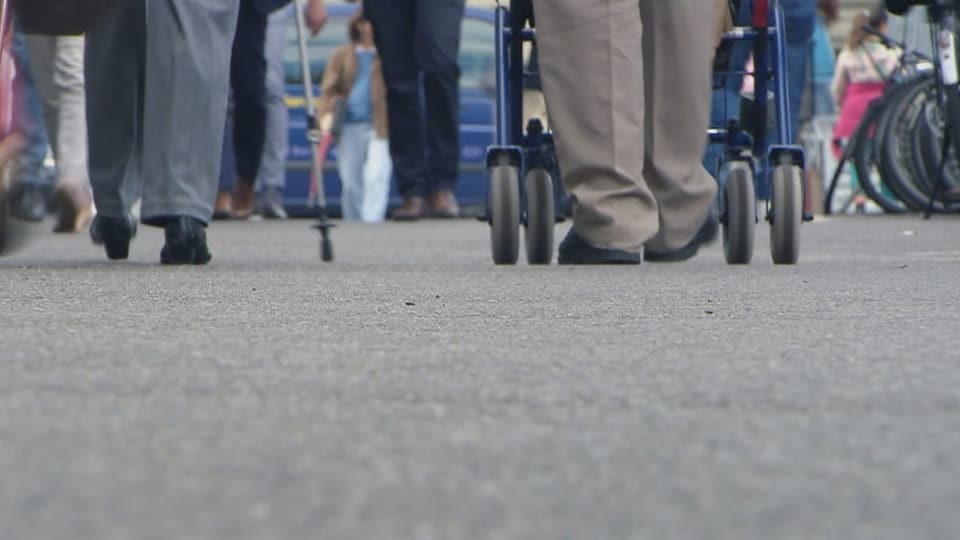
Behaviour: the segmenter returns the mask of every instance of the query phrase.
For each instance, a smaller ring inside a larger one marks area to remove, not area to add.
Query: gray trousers
[[[127,0],[88,33],[86,55],[87,110],[90,178],[98,212],[111,217],[124,217],[138,198],[142,197],[141,217],[144,224],[163,225],[170,216],[188,216],[207,223],[213,214],[227,101],[231,47],[240,0]]]
[[[260,186],[283,189],[285,185],[286,163],[288,148],[288,111],[285,100],[286,92],[284,53],[287,43],[287,33],[292,13],[290,9],[284,8],[273,13],[269,17],[264,54],[266,58],[267,70],[265,99],[267,108],[265,141],[257,181]]]
[[[535,0],[540,64],[551,126],[558,133],[557,150],[565,186],[575,199],[574,227],[580,236],[596,247],[639,251],[642,245],[660,251],[680,248],[690,241],[704,222],[717,191],[716,183],[701,165],[709,119],[711,99],[711,66],[716,37],[717,3],[700,0]]]

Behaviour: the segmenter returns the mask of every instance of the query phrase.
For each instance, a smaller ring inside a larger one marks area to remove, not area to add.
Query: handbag
[[[82,35],[102,16],[109,10],[120,4],[123,0],[13,0],[14,10],[19,24],[24,33],[31,34],[60,35]]]

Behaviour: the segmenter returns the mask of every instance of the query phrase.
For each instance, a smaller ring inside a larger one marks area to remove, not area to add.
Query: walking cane
[[[303,81],[304,95],[306,103],[307,127],[307,138],[310,144],[312,157],[311,176],[311,192],[315,191],[318,210],[318,222],[312,227],[318,229],[321,235],[320,254],[322,260],[328,262],[333,260],[333,249],[330,237],[330,229],[335,225],[328,220],[323,180],[323,168],[326,152],[321,153],[321,144],[323,140],[317,115],[306,37],[304,0],[294,0],[299,51]]]

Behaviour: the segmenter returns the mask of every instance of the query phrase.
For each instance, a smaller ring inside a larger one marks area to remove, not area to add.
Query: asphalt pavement
[[[337,261],[326,265],[317,257],[317,234],[303,221],[214,224],[209,231],[214,259],[208,267],[168,268],[157,265],[162,233],[142,228],[129,262],[111,263],[85,237],[52,235],[42,226],[21,250],[0,260],[0,532],[2,540],[251,539],[956,539],[960,530],[960,219],[908,217],[825,218],[804,226],[800,264],[778,268],[770,262],[767,229],[760,226],[753,265],[727,267],[716,245],[689,263],[632,268],[494,267],[490,262],[487,228],[474,221],[342,226],[333,231]]]

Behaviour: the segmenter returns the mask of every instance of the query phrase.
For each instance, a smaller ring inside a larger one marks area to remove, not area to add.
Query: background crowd
[[[154,205],[148,198],[168,196],[166,184],[130,187],[131,170],[149,168],[147,160],[114,159],[124,145],[147,146],[152,118],[151,96],[164,86],[150,84],[151,74],[128,62],[125,42],[151,60],[152,36],[135,45],[127,22],[151,9],[143,1],[99,24],[88,37],[27,35],[14,28],[11,50],[15,61],[15,130],[25,142],[10,168],[9,210],[17,219],[40,221],[53,212],[55,232],[70,233],[86,230],[96,212],[127,222],[134,203],[143,198],[142,221],[167,227],[171,216],[185,215],[204,228],[209,219],[287,218],[283,200],[289,142],[284,57],[293,18],[290,0],[239,0],[236,12],[223,13],[234,39],[225,54],[230,97],[217,135],[189,150],[217,155],[218,166],[188,173],[208,177],[214,169],[220,173],[201,181],[217,187],[210,198],[189,179],[175,203]],[[459,67],[457,62],[464,1],[430,2],[367,0],[350,23],[342,45],[327,61],[321,84],[323,125],[337,140],[337,167],[342,185],[341,211],[344,218],[374,222],[390,217],[399,220],[458,217],[460,211],[454,194],[459,162]],[[880,94],[897,55],[859,27],[887,28],[882,9],[860,13],[838,56],[826,30],[837,18],[838,0],[780,0],[786,16],[791,109],[794,119],[840,114],[831,141],[838,151],[870,101]],[[741,92],[749,89],[750,81],[728,76],[714,94],[714,125],[738,113]],[[308,0],[305,4],[306,24],[314,33],[322,31],[327,18],[325,0]],[[391,180],[395,181],[403,202],[387,216]],[[124,78],[139,92],[118,100],[116,90]],[[112,186],[114,194],[94,197],[91,182]],[[733,51],[732,63],[748,65],[749,49]],[[219,114],[197,116],[195,111],[183,111],[195,122],[219,120]],[[749,17],[749,2],[742,3],[733,23]],[[216,61],[214,46],[201,61],[204,70]],[[124,103],[137,111],[137,119],[122,119]],[[135,227],[124,224],[127,242],[135,233]],[[93,238],[103,243],[104,235],[94,227]],[[795,120],[793,136],[796,140],[801,123]],[[180,137],[174,124],[168,137]],[[181,202],[197,210],[179,210]],[[219,109],[219,99],[207,103]],[[195,84],[206,79],[197,74]]]

